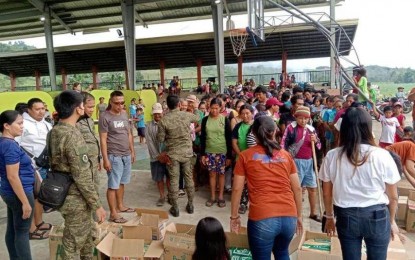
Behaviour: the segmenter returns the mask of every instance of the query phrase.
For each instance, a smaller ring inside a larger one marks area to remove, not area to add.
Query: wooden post
[[[197,67],[197,82],[198,86],[201,86],[202,84],[202,61],[201,59],[197,59],[196,61]]]
[[[35,80],[36,90],[39,91],[41,90],[41,74],[39,70],[35,70]]]
[[[166,61],[162,60],[160,62],[160,84],[163,85],[164,89],[166,87],[165,84],[165,62]]]
[[[67,90],[67,73],[65,68],[61,68],[62,84],[62,88],[63,92],[65,90]]]
[[[96,65],[93,65],[92,67],[92,71],[93,89],[98,89],[99,85],[98,87],[98,69]]]
[[[238,64],[238,82],[241,84],[243,84],[243,59],[242,55],[240,55],[237,60]]]
[[[14,91],[12,92],[16,91],[16,74],[14,72],[10,72],[9,75],[11,83],[11,91]]]
[[[286,51],[283,51],[282,56],[282,71],[286,72],[284,73],[287,74],[287,69],[286,71],[287,65],[287,56],[288,56]],[[283,81],[285,81],[285,75],[282,76],[284,76]]]

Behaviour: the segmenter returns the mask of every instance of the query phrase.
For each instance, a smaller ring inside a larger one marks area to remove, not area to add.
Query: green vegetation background
[[[406,93],[413,87],[415,87],[415,70],[410,68],[391,68],[374,65],[366,66],[369,81],[379,86],[381,94],[386,97],[395,95],[398,86],[403,86]],[[182,79],[186,79],[187,84],[196,87],[196,67],[188,68],[166,69],[165,74],[166,80],[170,80],[173,76],[177,75]],[[243,72],[244,78],[264,74],[276,74],[280,72],[281,68],[261,65],[246,64],[243,68]],[[99,74],[101,88],[112,87],[115,85],[122,85],[125,80],[125,76],[124,72],[103,72]],[[21,41],[16,41],[5,44],[0,42],[0,52],[11,52],[26,51],[36,47],[28,45]],[[160,77],[159,70],[148,70],[146,71],[137,71],[137,81],[143,83],[157,83]],[[92,73],[68,75],[68,83],[81,82],[89,85],[92,81]],[[17,77],[17,86],[23,90],[26,88],[29,90],[34,88],[35,84],[35,77]],[[8,76],[0,74],[0,92],[10,90],[10,81]],[[202,69],[203,78],[212,77],[216,75],[216,66],[204,66]],[[225,65],[225,76],[237,76],[237,65]],[[48,85],[49,77],[41,77],[42,85]],[[325,70],[329,67],[318,67],[314,70]],[[57,76],[57,85],[61,84],[61,77]],[[229,78],[230,83],[235,79]]]

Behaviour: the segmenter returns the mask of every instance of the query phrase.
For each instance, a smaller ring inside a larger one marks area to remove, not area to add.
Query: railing
[[[327,83],[331,81],[330,80],[330,70],[311,70],[313,71],[295,72],[289,72],[289,76],[294,75],[297,82]],[[281,73],[274,73],[272,74],[257,74],[243,75],[243,80],[248,80],[253,79],[256,83],[256,85],[267,85],[273,77],[277,83],[279,80]],[[100,89],[116,90],[115,89],[125,88],[125,81],[103,81],[98,83]],[[188,90],[195,89],[197,86],[197,78],[181,78],[180,81],[183,90]],[[136,81],[137,90],[142,89],[144,83],[146,85],[154,83],[156,86],[160,82],[158,78],[153,80],[140,80]],[[225,86],[234,85],[237,83],[238,76],[225,76]],[[16,88],[16,91],[30,91],[35,90],[35,86],[20,86]],[[47,91],[51,90],[50,84],[45,84],[42,86],[42,90]],[[92,82],[80,82],[84,88],[92,84]],[[164,86],[168,87],[170,83],[170,80],[165,80]],[[62,85],[58,85],[56,90],[62,90]],[[71,89],[72,84],[67,84],[67,89]],[[205,80],[202,80],[202,84],[204,84]],[[206,75],[204,78],[208,78]]]

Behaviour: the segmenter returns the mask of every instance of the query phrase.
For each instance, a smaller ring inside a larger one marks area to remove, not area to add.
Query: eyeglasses
[[[120,102],[113,102],[113,101],[111,102],[115,105],[123,105],[126,103],[124,101]]]

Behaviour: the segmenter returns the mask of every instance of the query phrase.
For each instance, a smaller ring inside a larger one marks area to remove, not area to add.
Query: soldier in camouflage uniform
[[[96,190],[98,193],[100,180],[99,172],[101,169],[101,164],[100,147],[99,143],[98,138],[95,133],[94,126],[94,120],[91,118],[94,112],[95,106],[95,98],[90,93],[86,92],[82,92],[85,111],[85,114],[77,122],[76,126],[79,130],[83,136],[86,143],[88,147],[88,157],[91,163],[91,167],[93,172],[93,178]]]
[[[167,96],[167,105],[170,111],[163,117],[159,124],[157,138],[160,142],[164,142],[166,146],[166,152],[170,159],[170,162],[166,165],[170,176],[170,184],[169,195],[172,206],[169,211],[173,216],[178,217],[179,215],[179,211],[177,202],[178,198],[179,182],[180,168],[184,173],[184,175],[186,190],[188,197],[188,203],[185,210],[190,214],[192,214],[194,210],[193,206],[194,188],[194,184],[192,174],[191,159],[193,155],[190,125],[192,123],[198,123],[199,117],[193,114],[179,110],[179,97],[174,95]]]
[[[74,91],[64,91],[54,99],[54,106],[58,113],[60,121],[50,132],[50,137],[51,168],[55,171],[66,172],[72,176],[74,181],[70,188],[63,206],[59,209],[64,219],[65,226],[62,240],[65,260],[74,259],[75,255],[79,252],[81,259],[92,259],[92,255],[94,246],[92,234],[94,223],[91,215],[95,211],[99,222],[104,221],[106,213],[102,206],[97,192],[94,185],[91,161],[88,157],[88,147],[81,133],[76,127],[76,123],[80,116],[84,115],[83,99],[82,95]]]

